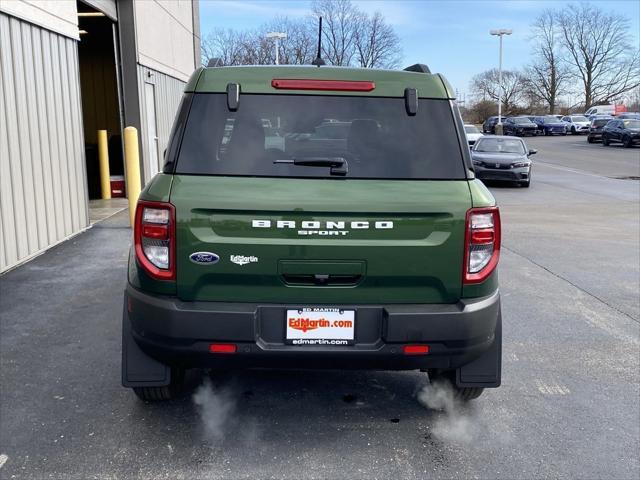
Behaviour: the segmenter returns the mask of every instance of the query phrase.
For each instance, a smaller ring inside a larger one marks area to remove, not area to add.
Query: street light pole
[[[287,38],[287,34],[283,32],[270,32],[266,34],[266,38],[273,38],[275,41],[275,64],[279,66],[279,40],[281,39],[285,39]]]
[[[502,126],[501,115],[501,101],[504,94],[504,90],[502,82],[502,53],[503,39],[503,35],[499,35],[499,84],[500,92],[498,98],[498,125]]]
[[[491,30],[490,33],[491,35],[499,37],[499,77],[498,81],[499,85],[498,102],[498,122],[496,126],[496,134],[501,135],[503,132],[502,123],[501,106],[502,98],[504,94],[504,90],[502,82],[502,60],[503,38],[504,35],[512,35],[512,29],[499,29],[497,30]]]

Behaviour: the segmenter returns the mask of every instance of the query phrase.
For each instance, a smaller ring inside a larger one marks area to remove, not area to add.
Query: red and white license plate
[[[318,345],[322,346],[341,345],[350,345],[354,343],[355,321],[355,310],[345,310],[337,308],[323,307],[307,307],[298,309],[289,309],[286,313],[286,343],[296,345]]]

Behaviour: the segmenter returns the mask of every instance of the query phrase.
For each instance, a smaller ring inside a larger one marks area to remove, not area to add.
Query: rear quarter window
[[[406,113],[404,98],[292,95],[265,95],[241,94],[238,111],[229,111],[225,94],[202,93],[194,94],[175,169],[176,174],[189,174],[235,176],[306,177],[330,177],[329,168],[295,165],[283,161],[304,158],[344,158],[348,164],[348,178],[415,179],[465,179],[464,160],[451,106],[448,100],[420,99],[417,115],[411,116]]]

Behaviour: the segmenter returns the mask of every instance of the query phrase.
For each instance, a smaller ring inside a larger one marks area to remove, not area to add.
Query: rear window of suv
[[[226,94],[194,94],[175,169],[178,174],[190,174],[234,176],[305,177],[331,177],[329,167],[292,165],[294,159],[324,159],[343,158],[348,164],[347,178],[414,179],[465,179],[464,161],[449,100],[420,99],[417,115],[407,115],[404,98],[295,95],[273,95],[241,94],[239,106],[236,112],[228,110]]]

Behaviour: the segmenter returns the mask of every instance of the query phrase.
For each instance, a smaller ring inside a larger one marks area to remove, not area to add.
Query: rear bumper
[[[302,346],[285,344],[285,309],[301,307],[296,305],[202,302],[183,302],[175,298],[148,295],[130,286],[126,288],[123,329],[124,341],[129,338],[147,355],[168,366],[215,368],[271,367],[282,368],[348,368],[400,370],[429,368],[456,369],[473,362],[489,350],[500,346],[500,298],[498,290],[488,297],[460,301],[456,304],[384,305],[340,305],[356,310],[355,333],[355,346]],[[430,345],[429,354],[409,356],[402,353],[402,345],[417,343]],[[209,348],[210,343],[234,343],[238,352],[231,354],[211,354]],[[133,386],[127,379],[123,370],[123,384]]]

